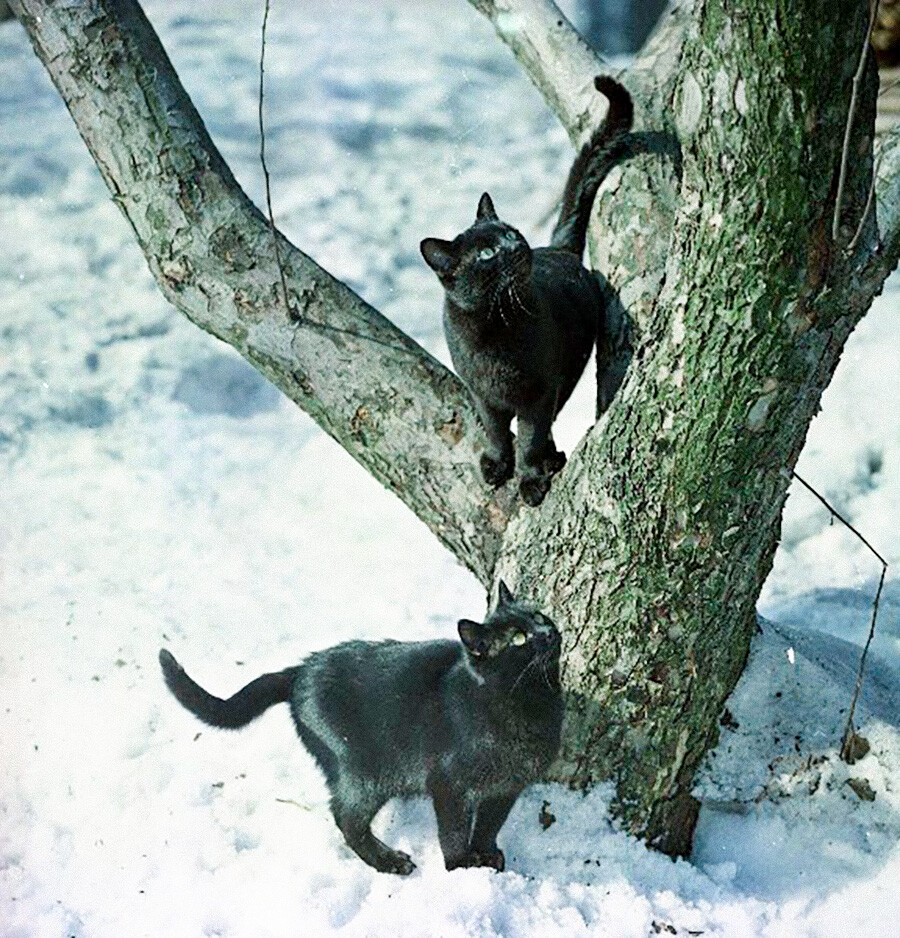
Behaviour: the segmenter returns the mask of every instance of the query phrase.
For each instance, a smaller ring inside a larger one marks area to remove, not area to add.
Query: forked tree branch
[[[136,235],[165,294],[195,322],[234,345],[305,409],[366,468],[393,490],[484,583],[490,582],[502,536],[504,577],[560,620],[565,638],[563,682],[568,698],[562,777],[581,786],[611,775],[617,783],[616,812],[625,828],[668,852],[687,853],[696,807],[690,796],[695,768],[714,738],[720,709],[743,667],[755,623],[755,602],[771,564],[787,482],[778,467],[793,465],[847,336],[881,282],[828,274],[829,193],[844,116],[837,104],[847,62],[856,62],[860,0],[836,0],[836,19],[855,29],[809,33],[819,0],[702,1],[680,38],[674,16],[626,79],[644,112],[638,127],[659,138],[644,162],[672,165],[670,177],[634,186],[636,159],[620,174],[622,216],[607,210],[611,265],[621,297],[641,328],[639,367],[632,367],[615,401],[557,478],[539,511],[519,511],[503,533],[507,514],[478,477],[473,415],[459,382],[379,314],[286,241],[281,243],[292,314],[282,309],[269,225],[235,184],[134,0],[83,0],[67,4],[14,0],[14,5]],[[547,0],[469,0],[492,19],[575,138],[597,121],[583,117],[597,66]],[[881,166],[878,194],[887,264],[900,243],[900,175],[894,137]],[[851,193],[860,189],[863,173],[851,163]],[[760,190],[760,155],[765,156],[765,190]]]
[[[478,474],[476,419],[459,380],[398,328],[277,233],[292,313],[285,312],[269,223],[241,190],[209,136],[153,30],[136,0],[87,0],[71,5],[37,0],[13,0],[13,8],[68,107],[115,200],[129,222],[164,295],[195,324],[232,345],[295,402],[386,487],[392,490],[482,582],[489,583],[507,512]]]

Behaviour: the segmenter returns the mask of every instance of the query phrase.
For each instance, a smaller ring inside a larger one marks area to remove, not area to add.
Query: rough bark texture
[[[583,786],[612,773],[617,782],[618,812],[625,826],[668,852],[685,853],[694,823],[689,786],[700,759],[717,736],[717,717],[744,664],[755,623],[755,603],[774,554],[789,475],[847,337],[881,283],[865,283],[829,239],[836,177],[850,85],[865,25],[865,8],[848,1],[810,45],[802,24],[815,12],[813,3],[743,4],[708,2],[698,6],[681,46],[674,88],[668,71],[661,76],[667,99],[661,133],[676,135],[679,157],[672,177],[640,177],[641,167],[629,166],[618,185],[619,205],[610,210],[603,265],[635,320],[635,362],[612,408],[590,433],[549,495],[541,514],[516,517],[507,533],[499,569],[509,583],[526,583],[545,606],[567,610],[565,684],[571,695],[566,747],[557,769],[560,777]],[[653,239],[646,253],[620,234],[619,219],[636,203],[645,225],[674,205],[663,277],[652,271],[660,255]],[[858,157],[846,207],[848,242],[861,211],[870,164],[873,84],[852,141]],[[660,179],[665,187],[660,200],[652,197]]]
[[[285,240],[282,244],[294,313],[280,303],[270,232],[219,156],[134,0],[91,0],[65,7],[32,0],[13,2],[167,296],[197,324],[235,346],[425,521],[488,588],[499,574],[554,615],[565,632],[564,682],[569,695],[565,748],[555,774],[576,786],[612,776],[618,785],[614,810],[624,827],[670,853],[687,853],[696,812],[689,790],[696,767],[716,737],[718,716],[743,667],[755,623],[754,605],[774,554],[789,474],[848,335],[867,308],[900,254],[900,132],[885,137],[876,193],[882,240],[870,221],[853,258],[844,250],[857,226],[871,173],[874,72],[869,75],[852,139],[853,159],[839,243],[830,242],[835,183],[853,73],[867,22],[864,3],[835,0],[824,23],[817,0],[702,0],[668,18],[624,80],[638,100],[634,159],[610,176],[592,228],[593,258],[619,294],[622,362],[635,356],[618,396],[569,460],[540,510],[516,510],[509,493],[491,494],[477,475],[478,431],[460,383],[396,328]],[[599,119],[590,80],[603,69],[549,0],[470,0],[491,19],[576,141]]]

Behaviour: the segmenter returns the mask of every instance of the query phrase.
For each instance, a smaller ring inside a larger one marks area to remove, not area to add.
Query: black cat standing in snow
[[[408,855],[385,845],[371,833],[370,821],[390,797],[429,795],[433,800],[446,868],[486,866],[503,871],[505,858],[495,839],[522,789],[542,777],[558,751],[563,709],[559,678],[560,634],[550,620],[526,604],[516,601],[501,581],[498,606],[483,623],[460,619],[458,629],[461,640],[349,642],[312,654],[298,666],[263,675],[225,701],[210,695],[190,678],[166,649],[158,655],[167,685],[181,704],[206,723],[221,728],[241,728],[276,703],[289,702],[299,737],[323,770],[331,796],[331,810],[348,846],[368,864],[380,871],[407,875],[416,868]]]
[[[451,241],[428,237],[421,242],[422,255],[445,287],[444,327],[453,365],[473,398],[486,433],[486,447],[480,461],[487,484],[498,487],[512,477],[517,462],[521,496],[528,505],[540,505],[549,487],[551,478],[565,463],[565,455],[557,451],[551,433],[552,422],[574,389],[602,329],[604,303],[600,283],[581,263],[591,207],[600,183],[625,152],[625,136],[633,121],[632,99],[624,87],[610,77],[598,76],[594,85],[610,100],[605,120],[576,157],[565,186],[561,211],[548,248],[531,249],[519,231],[499,219],[488,194],[481,195],[475,223]],[[510,425],[514,415],[518,421],[517,452],[514,456]],[[598,372],[604,367],[598,343]]]

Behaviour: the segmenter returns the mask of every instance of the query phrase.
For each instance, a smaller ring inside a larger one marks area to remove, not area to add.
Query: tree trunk
[[[694,771],[716,737],[719,712],[742,670],[755,624],[754,606],[775,550],[790,472],[847,337],[896,263],[900,242],[900,133],[885,138],[876,199],[883,240],[870,219],[852,255],[846,249],[860,220],[871,173],[874,72],[868,71],[851,143],[850,171],[837,243],[830,237],[851,81],[863,45],[867,9],[857,0],[836,0],[824,25],[817,0],[702,0],[670,17],[624,79],[639,102],[634,158],[611,176],[592,227],[593,259],[615,287],[624,312],[620,341],[633,362],[613,403],[572,455],[540,509],[520,508],[509,489],[493,494],[476,474],[480,435],[461,384],[413,342],[289,243],[281,241],[293,311],[281,304],[270,231],[219,157],[140,9],[130,0],[90,0],[71,6],[16,0],[13,4],[136,235],[165,294],[195,322],[236,347],[412,509],[490,590],[498,575],[554,616],[564,632],[564,684],[568,694],[566,739],[555,777],[582,787],[611,775],[618,786],[613,809],[626,829],[671,853],[687,853],[696,812],[690,793]],[[576,141],[598,120],[591,79],[603,69],[549,0],[471,0],[495,24]]]

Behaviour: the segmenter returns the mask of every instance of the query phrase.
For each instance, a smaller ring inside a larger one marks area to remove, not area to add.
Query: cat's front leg
[[[495,488],[500,487],[514,475],[514,461],[513,438],[510,429],[513,413],[485,402],[476,397],[473,397],[486,437],[485,450],[480,459],[480,467],[484,478],[488,485]]]
[[[501,873],[505,867],[505,856],[497,845],[496,838],[517,799],[519,791],[510,795],[484,799],[479,802],[476,808],[475,820],[470,845],[471,866],[484,866],[491,867]]]
[[[436,776],[429,780],[429,792],[432,798],[437,819],[439,840],[445,862],[445,866],[448,871],[461,867],[471,866],[469,851],[470,833],[472,829],[472,804],[463,791],[441,776]]]
[[[556,450],[550,431],[555,412],[554,399],[547,397],[518,415],[517,462],[520,479],[520,493],[524,502],[533,507],[540,505],[549,489],[552,477],[565,463],[565,456]]]

